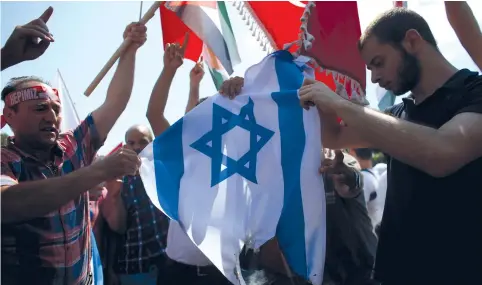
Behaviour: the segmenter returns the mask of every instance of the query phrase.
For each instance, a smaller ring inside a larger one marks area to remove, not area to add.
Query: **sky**
[[[36,60],[22,63],[6,70],[1,73],[2,88],[12,77],[35,75],[54,82],[57,69],[60,70],[81,119],[101,105],[105,99],[107,88],[115,70],[115,65],[95,90],[89,98],[83,95],[84,91],[113,53],[122,42],[122,34],[127,24],[139,19],[140,1],[116,2],[2,2],[0,4],[1,11],[0,30],[1,45],[4,45],[15,26],[24,24],[40,16],[48,6],[54,7],[54,13],[47,24],[55,40],[43,56]],[[163,43],[158,11],[147,25],[148,40],[138,52],[136,61],[135,80],[132,96],[126,110],[119,119],[111,132],[100,153],[105,154],[123,140],[125,131],[133,124],[148,124],[145,116],[148,100],[154,84],[162,69]],[[467,68],[473,70],[478,70],[457,39],[446,18],[443,1],[423,0],[421,1],[409,1],[408,7],[415,10],[427,20],[437,40],[441,51],[448,60],[458,68]],[[227,5],[242,62],[234,68],[235,72],[233,76],[243,76],[246,69],[261,60],[266,54],[252,36],[240,15],[231,5]],[[189,71],[194,66],[193,62],[186,60],[174,79],[166,109],[166,117],[172,124],[183,116],[188,96]],[[379,1],[365,0],[358,3],[361,31],[380,13],[392,6],[392,1]],[[200,97],[210,96],[217,93],[212,80],[207,73],[201,83]],[[376,86],[370,82],[370,74],[367,70],[367,98],[374,108],[377,104],[375,95]],[[478,21],[482,21],[482,1],[468,1]],[[144,1],[143,6],[144,12],[152,5],[152,1]],[[7,126],[3,131],[11,133]]]

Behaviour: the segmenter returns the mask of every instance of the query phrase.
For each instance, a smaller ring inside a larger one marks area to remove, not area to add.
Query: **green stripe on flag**
[[[220,72],[214,69],[210,68],[208,68],[209,71],[213,80],[213,82],[216,88],[216,90],[220,90],[223,82],[227,79],[227,78],[223,76]]]
[[[218,10],[220,17],[220,22],[222,33],[224,37],[224,41],[226,42],[230,57],[233,65],[240,63],[240,57],[237,49],[237,45],[233,30],[230,21],[226,7],[224,1],[218,1],[217,4]]]
[[[225,70],[230,74],[234,73],[233,66],[240,62],[239,53],[232,28],[224,1],[218,1],[215,8],[211,5],[203,5],[202,2],[182,5],[177,5],[173,2],[166,2],[166,7],[175,12],[180,19],[209,47],[220,61]]]
[[[230,32],[233,36],[234,38],[234,33],[231,25],[226,7],[224,1],[219,1],[217,2],[218,6],[218,9],[221,16],[221,19],[225,21],[227,26],[228,26]]]

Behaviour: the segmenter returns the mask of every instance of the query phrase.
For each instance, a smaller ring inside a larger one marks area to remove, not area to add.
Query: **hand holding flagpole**
[[[84,93],[85,96],[89,96],[95,89],[108,72],[110,70],[117,60],[131,43],[131,40],[125,39],[124,41],[104,66],[99,73],[88,87]],[[140,20],[138,23],[145,24],[151,19],[152,19],[155,14],[156,10],[160,7],[161,1],[156,1],[148,10]]]

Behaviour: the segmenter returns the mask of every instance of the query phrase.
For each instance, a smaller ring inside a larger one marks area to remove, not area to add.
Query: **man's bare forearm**
[[[475,18],[471,9],[465,1],[445,1],[445,6],[447,18],[450,24],[454,30],[459,40],[468,53],[479,68],[482,68],[482,52],[480,49],[482,42],[482,34],[476,18]]]
[[[120,115],[127,105],[131,95],[133,87],[134,79],[134,75],[136,54],[136,50],[128,50],[120,57],[119,61],[118,66],[112,80],[109,85],[106,98],[106,102],[107,102],[118,107],[118,112]]]
[[[93,114],[97,129],[103,141],[105,139],[117,120],[126,108],[132,92],[134,79],[135,60],[136,54],[135,50],[127,50],[120,58],[117,68],[111,81],[108,88],[105,102],[96,110],[93,113]]]
[[[443,141],[441,141],[436,129],[431,128],[401,120],[365,107],[360,106],[347,101],[340,104],[338,108],[339,113],[348,126],[357,130],[359,135],[372,146],[381,150],[399,160],[432,175],[437,176],[437,171],[433,167],[437,167],[434,160],[439,161],[443,152]]]
[[[318,109],[319,113],[323,147],[331,149],[358,148],[369,147],[368,143],[363,140],[353,127],[343,126],[338,122],[338,118],[334,115],[325,115]]]
[[[172,82],[176,72],[176,69],[164,68],[161,73],[153,89],[149,102],[146,116],[156,137],[160,135],[163,131],[167,129],[170,125],[164,115],[165,108],[167,103],[169,92]]]
[[[121,195],[112,196],[111,197],[109,193],[106,198],[103,202],[101,206],[101,210],[106,221],[110,228],[117,233],[121,234],[125,233],[126,227],[126,219],[127,213]]]
[[[8,223],[19,222],[34,218],[43,216],[58,209],[70,201],[79,197],[79,195],[93,188],[104,181],[103,172],[90,166],[75,171],[64,176],[29,182],[22,182],[18,184],[10,186],[3,186],[1,189],[1,219],[2,223]]]
[[[461,41],[470,40],[472,39],[464,36],[472,36],[481,34],[479,26],[477,21],[474,16],[472,11],[468,4],[464,1],[445,1],[446,12],[448,20],[450,24],[454,30]]]
[[[338,138],[341,130],[340,129],[341,127],[337,120],[336,116],[325,115],[319,110],[318,110],[320,118],[320,122],[322,138],[323,147],[334,149],[338,149]]]
[[[187,113],[193,109],[195,108],[199,101],[199,84],[191,84],[190,87],[188,102],[186,108],[185,113]]]

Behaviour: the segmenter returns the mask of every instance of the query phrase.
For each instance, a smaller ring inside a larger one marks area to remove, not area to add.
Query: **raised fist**
[[[131,50],[135,51],[145,43],[147,39],[147,27],[143,24],[135,22],[133,22],[127,26],[123,34],[123,38],[131,41],[131,43],[127,49]]]

